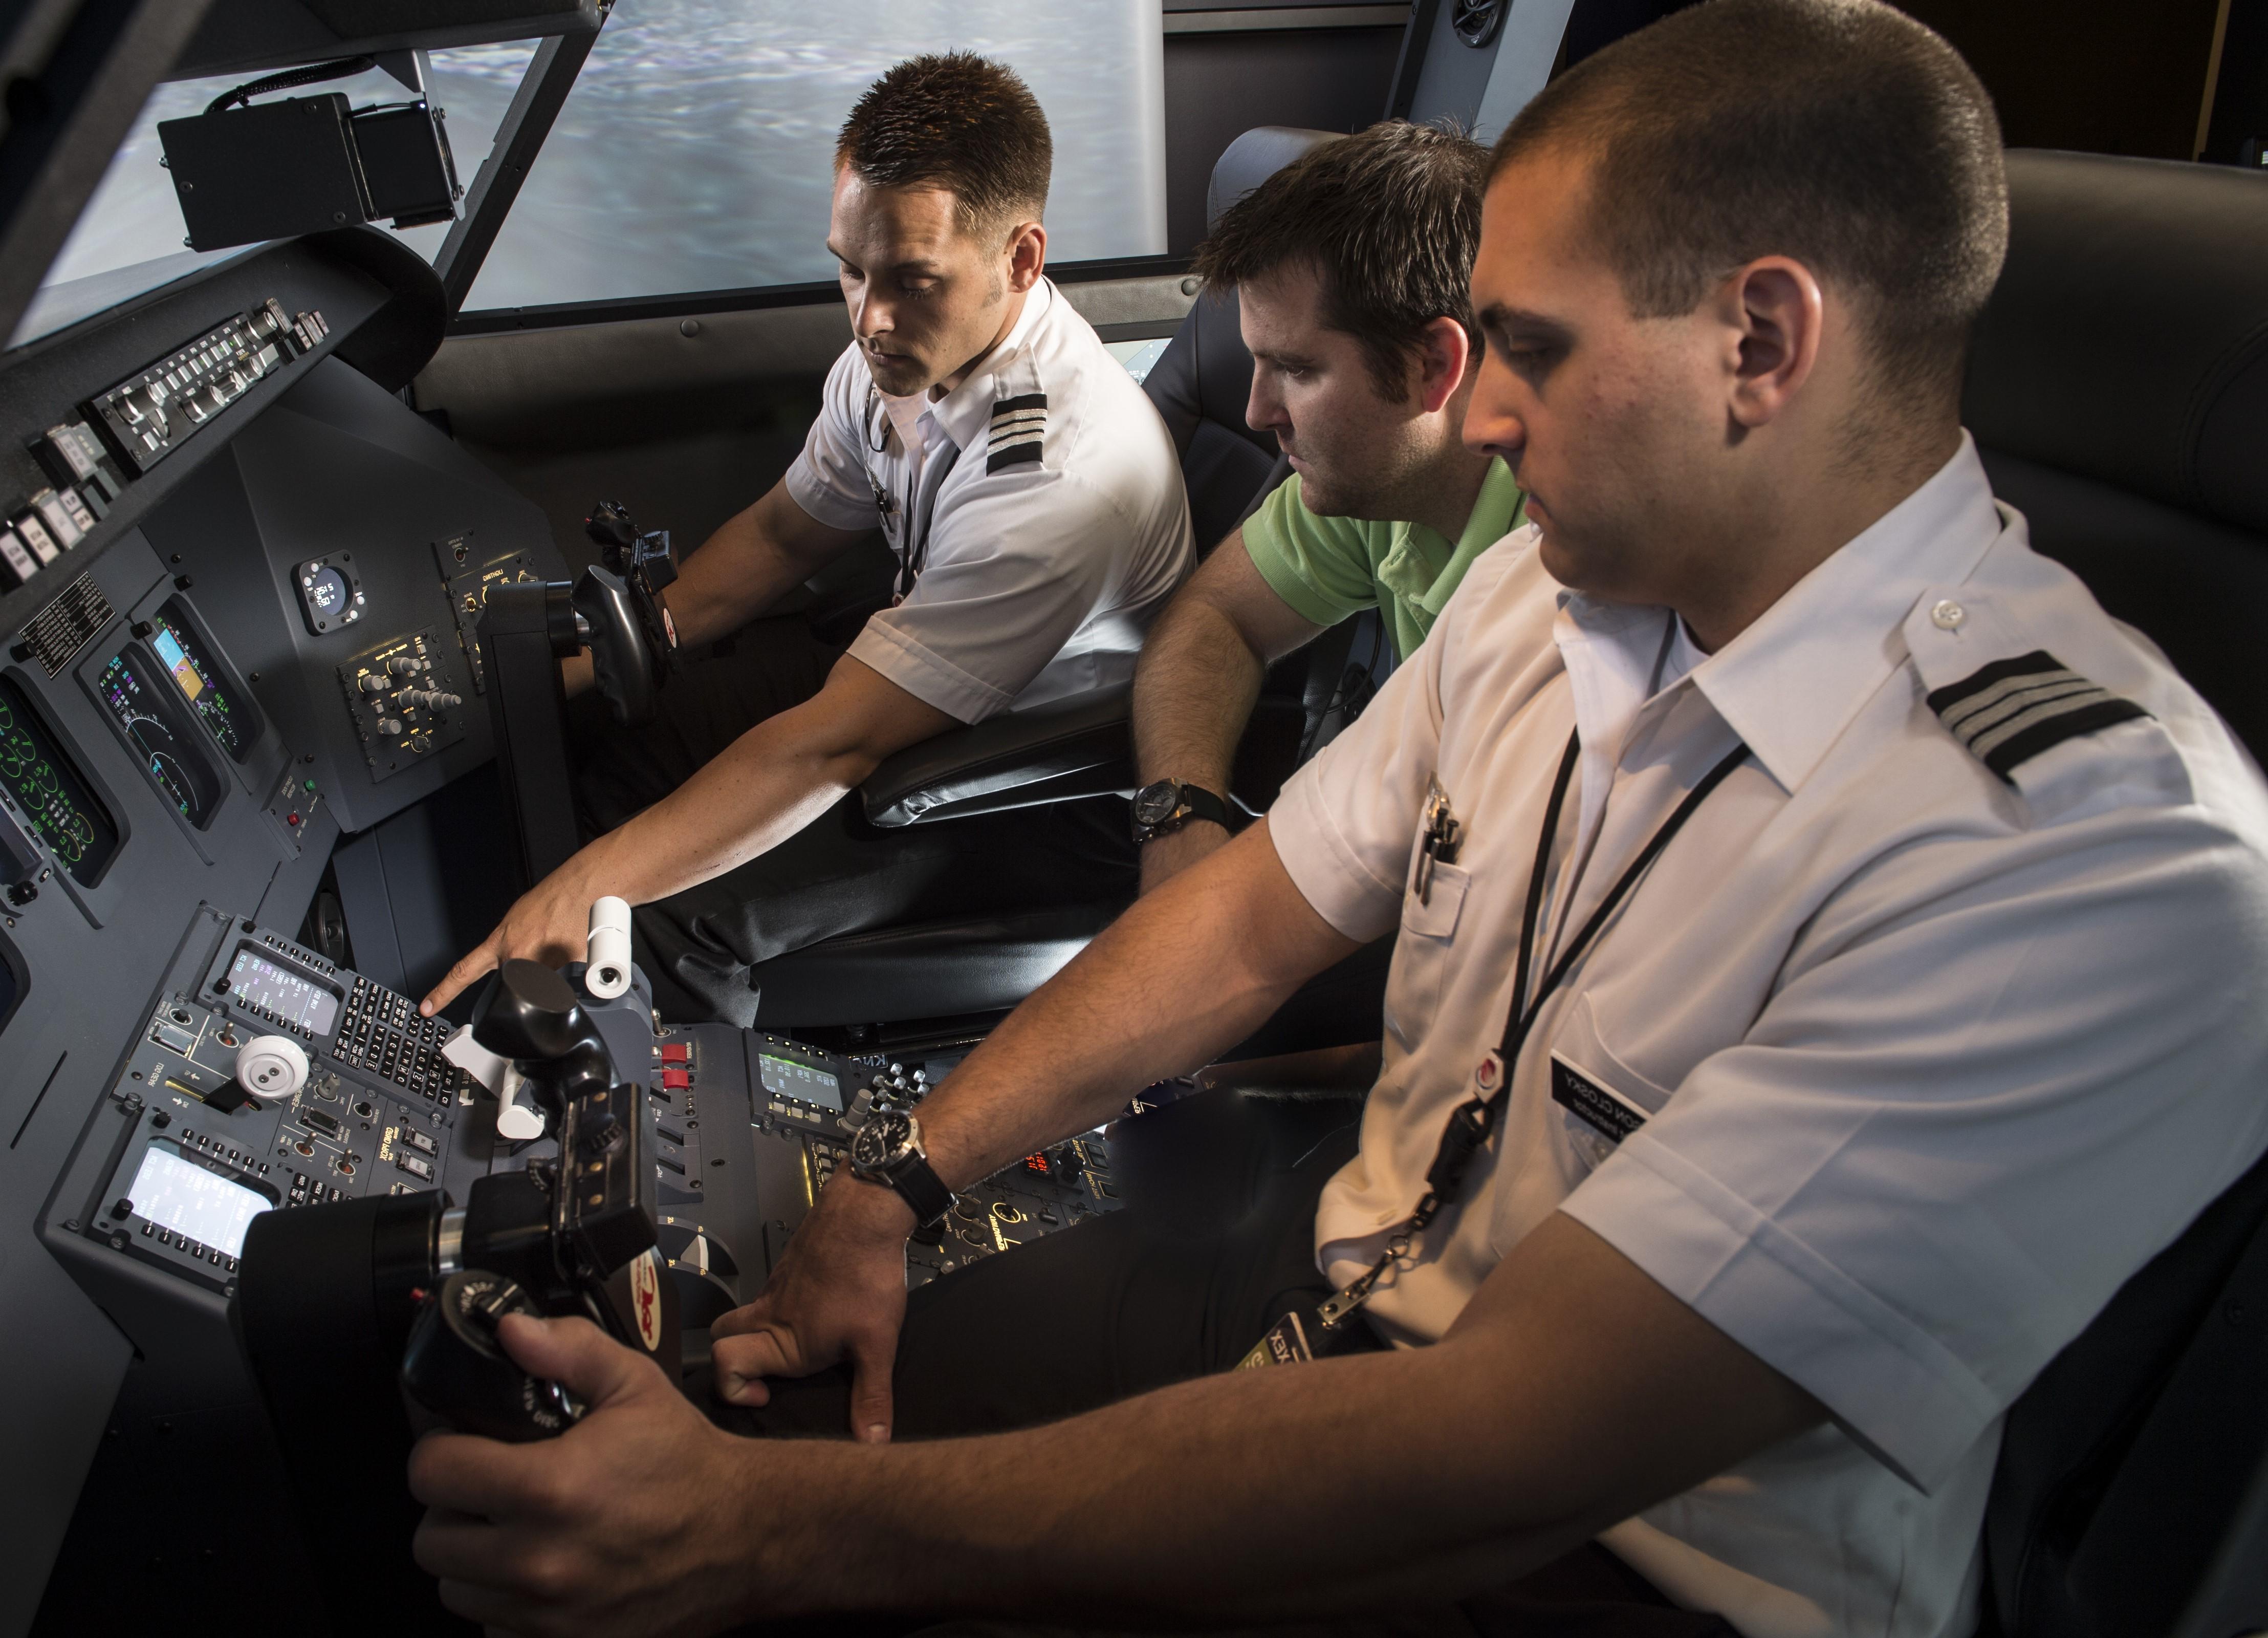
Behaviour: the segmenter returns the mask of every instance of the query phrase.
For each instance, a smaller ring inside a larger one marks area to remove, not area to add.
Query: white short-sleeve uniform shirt
[[[1186,492],[1171,436],[1146,397],[1051,281],[1034,286],[1012,329],[968,379],[940,400],[889,400],[878,393],[855,342],[833,365],[805,447],[784,477],[789,494],[814,520],[847,530],[880,527],[900,559],[901,602],[872,616],[847,652],[917,697],[966,723],[1130,679],[1149,622],[1194,563]]]
[[[1609,1531],[1603,1540],[1679,1602],[1722,1612],[1749,1637],[1964,1634],[1979,1611],[1981,1518],[2006,1408],[2117,1288],[2268,1147],[2268,789],[2222,724],[2146,641],[2109,618],[2070,572],[2033,551],[1966,440],[1946,468],[1712,656],[1697,653],[1667,610],[1602,603],[1555,584],[1523,530],[1479,560],[1427,642],[1346,733],[1287,785],[1270,819],[1274,843],[1303,895],[1343,933],[1367,941],[1401,925],[1386,998],[1385,1057],[1354,1159],[1323,1191],[1316,1228],[1320,1266],[1341,1283],[1367,1265],[1417,1199],[1447,1117],[1503,1028],[1546,797],[1574,725],[1585,747],[1548,870],[1538,944],[1561,948],[1682,797],[1741,741],[1753,753],[1694,813],[1543,1011],[1513,1074],[1506,1114],[1465,1189],[1369,1304],[1384,1330],[1405,1345],[1436,1339],[1513,1244],[1556,1209],[1589,1226],[1701,1315],[1820,1399],[1833,1420]],[[1421,808],[1435,778],[1466,830],[1423,903],[1412,888]]]

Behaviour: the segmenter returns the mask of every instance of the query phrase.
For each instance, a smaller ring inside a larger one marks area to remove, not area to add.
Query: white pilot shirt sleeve
[[[1292,777],[1268,813],[1270,840],[1293,883],[1318,914],[1347,938],[1367,943],[1392,931],[1402,911],[1406,877],[1426,791],[1438,761],[1442,720],[1442,656],[1454,648],[1460,607],[1471,608],[1472,599],[1460,596],[1446,608],[1429,639],[1394,672],[1358,719]]]
[[[790,496],[805,513],[821,524],[843,530],[866,530],[877,528],[878,515],[860,445],[865,388],[872,378],[854,345],[839,356],[825,383],[821,413],[813,418],[804,447],[782,479]]]
[[[872,616],[847,652],[914,696],[962,722],[974,723],[1006,709],[1114,593],[1125,540],[1137,528],[1109,498],[1073,476],[1029,462],[954,485],[939,500],[929,539],[925,565],[906,601]],[[960,459],[982,462],[986,454],[980,442]]]
[[[1789,958],[1780,984],[1743,1039],[1695,1066],[1662,1112],[1626,1140],[1562,1205],[1715,1326],[1817,1397],[1845,1430],[1926,1491],[1943,1480],[2030,1380],[2139,1266],[2180,1233],[2196,1200],[2217,1195],[2260,1146],[2268,1099],[2234,1108],[2227,1090],[2264,1051],[2257,975],[2268,965],[2268,897],[2238,838],[2193,807],[2102,815],[2007,845],[2007,839],[1942,837],[1891,853],[1830,897]]]

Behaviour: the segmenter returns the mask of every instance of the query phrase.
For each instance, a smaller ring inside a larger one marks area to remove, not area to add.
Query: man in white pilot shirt
[[[654,723],[625,732],[579,700],[578,792],[591,843],[530,892],[424,1000],[430,1014],[506,957],[579,958],[591,901],[611,893],[635,904],[636,953],[667,1016],[754,1022],[750,966],[823,938],[884,923],[1059,903],[1066,882],[1132,895],[1135,869],[1123,804],[1109,797],[875,833],[844,799],[885,756],[955,726],[1130,678],[1147,624],[1193,562],[1185,492],[1172,439],[1147,399],[1044,273],[1051,138],[1041,107],[1011,70],[965,53],[902,62],[864,94],[840,134],[829,233],[856,337],[833,366],[802,454],[770,492],[716,531],[664,595],[684,651]],[[894,597],[841,653],[792,617],[757,618],[879,524],[898,559]],[[571,694],[589,686],[586,657],[564,668]]]
[[[1607,1551],[1668,1597],[1619,1625],[1592,1605],[1584,1632],[1958,1638],[1978,1619],[1981,1515],[2006,1408],[2119,1288],[2267,1147],[2268,787],[2199,697],[1998,509],[1957,414],[1963,349],[2007,240],[1999,131],[1982,87],[1941,40],[1876,0],[1709,0],[1589,58],[1539,95],[1499,143],[1472,291],[1487,348],[1466,437],[1514,467],[1535,522],[1477,562],[1424,646],[1256,827],[1145,898],[969,1056],[920,1110],[924,1166],[958,1189],[1241,1039],[1305,978],[1399,922],[1383,1062],[1353,1160],[1308,1197],[1322,1273],[1290,1296],[1292,1312],[1358,1280],[1418,1206],[1451,1112],[1474,1101],[1524,972],[1534,1022],[1463,1188],[1345,1324],[1370,1349],[1274,1369],[1227,1369],[1286,1304],[1181,1302],[1178,1287],[1235,1288],[1246,1273],[1126,1210],[904,1295],[902,1241],[917,1217],[895,1186],[839,1174],[755,1303],[718,1331],[719,1387],[770,1414],[807,1386],[785,1380],[848,1360],[858,1432],[899,1444],[733,1441],[693,1413],[655,1369],[580,1322],[511,1322],[505,1346],[597,1402],[583,1426],[541,1450],[437,1436],[412,1458],[412,1488],[433,1507],[418,1547],[453,1607],[519,1632],[615,1632],[627,1605],[697,1632],[762,1613],[978,1610],[1074,1627],[1160,1616],[1227,1627],[1301,1616],[1300,1634],[1564,1632],[1533,1601],[1555,1567]],[[928,1384],[954,1376],[1025,1393],[1028,1424],[970,1436]],[[1101,1273],[1127,1295],[1101,1340],[1064,1328]],[[1204,1323],[1206,1360],[1151,1369],[1148,1339]]]

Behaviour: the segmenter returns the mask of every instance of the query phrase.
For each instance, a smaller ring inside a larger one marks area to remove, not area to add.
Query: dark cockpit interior
[[[0,1632],[412,1630],[436,1612],[404,1558],[406,1494],[359,1524],[348,1507],[398,1477],[403,1446],[363,1431],[400,1354],[374,1369],[370,1289],[241,1290],[247,1237],[305,1207],[364,1201],[359,1235],[476,1232],[527,1174],[597,1155],[609,1169],[585,1230],[606,1297],[691,1382],[706,1369],[709,1322],[752,1299],[871,1110],[909,1108],[1127,907],[1122,881],[1066,875],[1053,900],[862,927],[757,964],[754,1026],[662,1021],[623,944],[566,970],[573,989],[477,990],[430,1019],[414,1003],[578,842],[560,655],[590,651],[617,722],[642,721],[668,653],[651,596],[688,551],[786,468],[849,331],[823,251],[731,280],[633,232],[526,222],[559,196],[545,165],[603,167],[598,100],[692,71],[702,9],[634,2],[33,1],[0,13],[0,1376],[11,1404],[0,1449]],[[2161,649],[2258,758],[2268,754],[2257,613],[2268,601],[2268,179],[2246,167],[2034,147],[2010,151],[2011,252],[1971,352],[1962,410],[1997,492],[2107,608]],[[1244,418],[1253,371],[1233,299],[1206,299],[1187,267],[1209,220],[1299,155],[1387,114],[1498,128],[1616,8],[1568,4],[1205,6],[1124,6],[1154,55],[1109,77],[1163,108],[1123,140],[1145,163],[1096,162],[1094,228],[1064,226],[1050,276],[1140,382],[1174,438],[1200,553],[1248,517],[1289,468]],[[2268,1169],[2257,1169],[2139,1276],[2015,1406],[1987,1517],[1987,1626],[2022,1635],[2161,1632],[2221,1638],[2268,1625]],[[1060,803],[1117,804],[1136,786],[1124,682],[943,733],[889,756],[850,800],[877,831]],[[1120,1206],[1140,1167],[1099,1132],[1051,1147],[968,1192],[908,1259],[916,1285]],[[1392,665],[1373,615],[1345,623],[1270,669],[1237,757],[1232,797],[1252,815],[1365,705]],[[1307,983],[1217,1072],[1376,1042],[1390,938]],[[879,536],[792,594],[781,609],[844,640],[891,593]],[[595,1082],[503,1073],[451,1045],[479,1007],[525,1013],[526,1064],[611,1055]],[[111,232],[165,248],[60,280],[42,270]],[[282,164],[276,130],[221,126],[264,107],[320,130]],[[631,269],[612,286],[542,285],[545,260]],[[2268,23],[2224,4],[2225,48],[2267,50]],[[620,166],[658,163],[623,127]],[[298,1361],[281,1385],[247,1353]],[[138,194],[104,180],[134,153]],[[212,88],[267,85],[223,109]],[[572,1011],[588,1038],[543,1033]]]

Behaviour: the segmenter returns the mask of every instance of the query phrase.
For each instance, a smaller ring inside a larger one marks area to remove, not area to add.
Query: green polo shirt
[[[1493,460],[1462,533],[1454,544],[1432,528],[1418,524],[1317,516],[1305,508],[1298,474],[1279,485],[1241,527],[1245,548],[1261,576],[1295,613],[1315,624],[1329,626],[1368,607],[1381,610],[1399,660],[1406,659],[1422,641],[1478,555],[1524,521],[1524,495],[1502,460]]]

